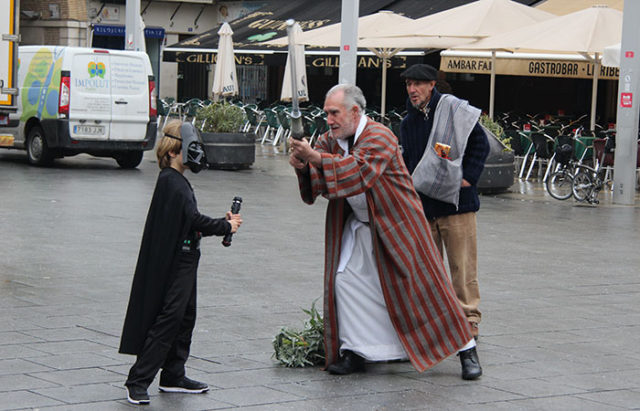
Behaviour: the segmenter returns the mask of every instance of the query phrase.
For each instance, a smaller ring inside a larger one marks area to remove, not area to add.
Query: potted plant
[[[479,121],[486,133],[490,147],[490,151],[485,163],[484,168],[477,185],[479,191],[485,193],[504,191],[513,185],[515,172],[515,157],[513,151],[510,146],[510,139],[506,136],[502,127],[486,115],[482,115]]]
[[[236,169],[247,168],[255,162],[255,141],[256,137],[254,133],[244,133],[239,132],[245,121],[243,110],[237,106],[224,102],[215,102],[200,108],[196,111],[195,124],[201,131],[201,135],[210,168],[219,169]]]

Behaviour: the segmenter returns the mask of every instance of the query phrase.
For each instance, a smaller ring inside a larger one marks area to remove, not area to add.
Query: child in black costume
[[[206,384],[186,378],[184,366],[189,354],[192,333],[196,317],[196,283],[197,269],[200,256],[199,243],[201,236],[223,236],[229,233],[235,233],[242,222],[241,215],[227,212],[225,218],[214,219],[199,213],[192,187],[183,174],[188,167],[183,160],[182,140],[180,130],[182,123],[177,120],[169,123],[163,130],[164,137],[159,141],[157,151],[158,164],[161,169],[148,213],[134,277],[120,345],[119,353],[137,355],[137,360],[130,370],[126,384],[129,402],[136,404],[149,404],[148,387],[162,367],[159,388],[163,392],[203,393],[209,389]]]

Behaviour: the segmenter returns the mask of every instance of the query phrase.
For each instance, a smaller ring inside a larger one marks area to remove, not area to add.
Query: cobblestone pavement
[[[187,375],[208,382],[212,390],[203,395],[159,394],[156,381],[150,388],[151,402],[147,410],[205,410],[235,408],[262,410],[389,410],[412,409],[445,410],[607,410],[640,409],[640,352],[636,347],[640,332],[640,207],[614,205],[604,199],[598,207],[547,198],[539,183],[517,183],[508,193],[485,195],[478,215],[479,257],[483,318],[480,328],[479,352],[485,375],[478,381],[462,381],[458,357],[449,358],[421,375],[407,363],[371,364],[367,373],[343,377],[332,376],[318,368],[286,369],[272,359],[272,339],[282,326],[301,328],[306,316],[302,310],[321,297],[325,200],[308,207],[300,201],[295,178],[284,155],[260,148],[253,168],[234,172],[210,170],[189,177],[195,187],[201,212],[222,217],[236,194],[243,197],[244,224],[228,249],[221,246],[219,237],[204,240],[199,275],[198,316]],[[138,170],[120,170],[113,160],[80,156],[59,161],[51,168],[28,167],[24,153],[3,151],[0,160],[0,410],[127,410],[135,408],[127,403],[123,383],[134,358],[116,353],[143,225],[158,169],[149,152]]]

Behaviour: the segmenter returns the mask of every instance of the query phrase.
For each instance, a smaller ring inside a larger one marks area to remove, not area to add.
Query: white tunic
[[[335,282],[336,305],[340,343],[340,350],[350,350],[370,361],[378,361],[402,359],[408,358],[391,322],[384,299],[373,252],[371,232],[368,223],[368,210],[365,193],[346,198],[354,212],[347,220],[343,233],[340,260]],[[362,117],[355,136],[356,141],[366,122],[366,117]],[[341,147],[344,141],[338,140]]]

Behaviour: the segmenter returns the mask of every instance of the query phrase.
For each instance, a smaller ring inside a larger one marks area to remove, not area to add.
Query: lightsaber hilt
[[[240,210],[242,202],[242,198],[237,196],[233,198],[233,201],[231,207],[231,213],[234,214],[238,214]],[[223,244],[226,248],[230,246],[232,241],[233,233],[229,233],[224,236],[224,237],[222,241],[222,246]]]

